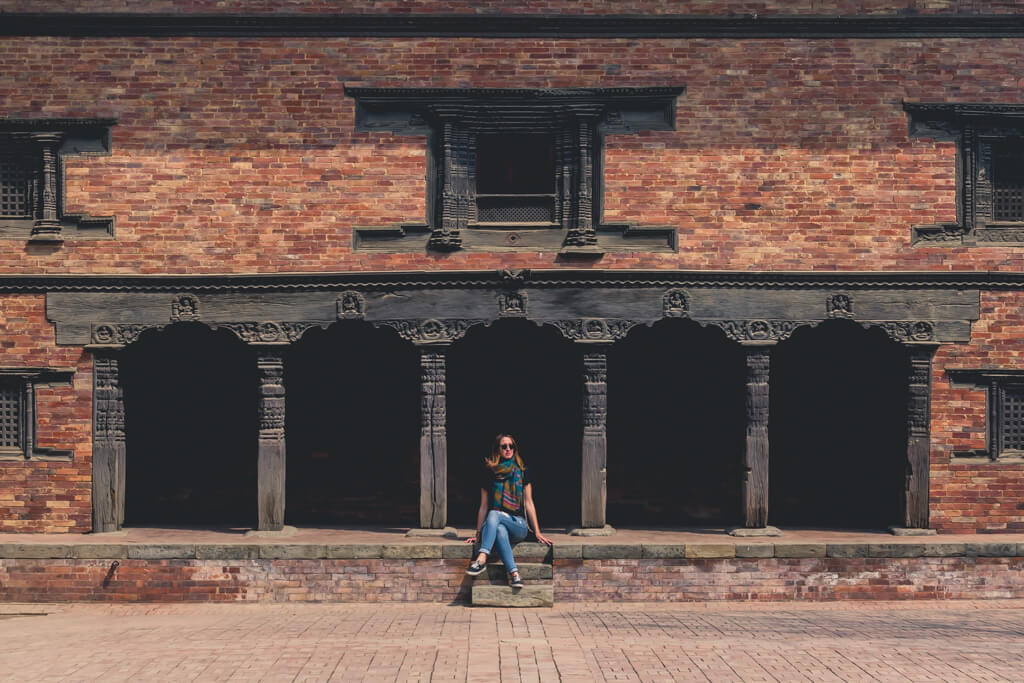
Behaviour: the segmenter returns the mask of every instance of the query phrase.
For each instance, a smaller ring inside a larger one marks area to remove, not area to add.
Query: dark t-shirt
[[[493,486],[497,483],[493,472],[485,466],[482,470],[480,481],[480,487],[488,495],[488,505],[490,509],[496,509],[504,511],[517,516],[525,516],[525,510],[522,506],[518,511],[507,510],[494,501],[493,490]],[[523,467],[523,482],[524,492],[526,486],[531,483],[529,472],[529,468]]]

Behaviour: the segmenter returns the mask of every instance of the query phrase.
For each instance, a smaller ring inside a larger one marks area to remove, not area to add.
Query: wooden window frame
[[[19,439],[20,443],[18,447],[0,448],[0,461],[21,460],[70,460],[74,452],[49,448],[42,448],[37,445],[37,430],[36,417],[38,413],[36,405],[36,389],[40,386],[67,385],[71,383],[75,373],[74,369],[26,368],[0,368],[0,378],[19,384],[20,402]]]

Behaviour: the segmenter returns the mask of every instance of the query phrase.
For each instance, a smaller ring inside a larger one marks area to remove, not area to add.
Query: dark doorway
[[[126,417],[126,464],[125,525],[255,525],[257,509],[257,379],[254,355],[229,331],[214,332],[199,323],[179,323],[160,331],[148,331],[124,351],[122,369]]]
[[[448,365],[448,515],[450,523],[473,527],[479,506],[481,474],[486,474],[482,463],[497,432],[510,432],[517,440],[530,473],[541,527],[577,525],[580,519],[582,355],[554,327],[540,327],[524,319],[504,319],[488,327],[475,327],[451,349]]]
[[[608,524],[654,526],[720,526],[737,523],[741,516],[740,493],[745,427],[745,364],[743,348],[727,339],[719,329],[679,319],[666,319],[649,328],[639,326],[613,348],[609,358],[608,409]]]
[[[325,330],[312,329],[285,354],[286,423],[287,446],[285,515],[288,525],[382,525],[419,526],[419,365],[417,349],[388,329],[377,329],[362,321],[342,321]]]
[[[844,528],[883,528],[901,521],[900,505],[906,458],[906,410],[908,361],[904,349],[876,327],[868,330],[850,321],[827,321],[815,329],[802,328],[772,350],[770,377],[770,491],[769,520],[772,524]]]

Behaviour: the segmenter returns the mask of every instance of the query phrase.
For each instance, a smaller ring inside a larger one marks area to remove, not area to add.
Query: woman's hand
[[[478,539],[476,535],[474,535],[469,537],[463,542],[468,543],[476,543]]]
[[[551,546],[553,545],[553,541],[542,534],[538,531],[535,535],[538,541],[546,545]]]

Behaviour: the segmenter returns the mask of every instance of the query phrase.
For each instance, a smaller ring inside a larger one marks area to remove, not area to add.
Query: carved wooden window
[[[991,164],[993,195],[993,219],[999,221],[1024,222],[1024,141],[1020,138],[1011,138],[992,146],[992,160]]]
[[[956,224],[914,226],[915,241],[946,242],[961,244],[992,243],[1024,243],[1024,105],[952,104],[907,104],[903,106],[910,113],[912,134],[942,140],[957,141],[958,219]]]
[[[0,377],[0,453],[19,454],[24,453],[24,414],[25,382],[23,378],[17,377]]]
[[[1024,455],[1024,383],[1016,384],[994,383],[990,391],[992,400],[991,419],[994,432],[991,439],[993,443],[993,455],[997,457],[1005,455]]]
[[[34,241],[60,242],[67,238],[108,238],[112,232],[113,220],[109,217],[96,217],[65,214],[63,205],[64,189],[63,158],[73,155],[101,155],[109,153],[109,130],[113,120],[91,120],[77,119],[41,120],[0,119],[0,238],[27,239]]]
[[[478,134],[475,141],[475,202],[469,224],[479,226],[499,226],[506,225],[548,227],[558,227],[556,193],[555,136],[548,134]]]
[[[428,194],[426,223],[395,226],[360,226],[353,228],[356,249],[387,251],[516,250],[555,251],[568,255],[598,256],[606,251],[675,251],[675,228],[604,224],[601,219],[601,147],[605,135],[674,128],[674,105],[683,88],[626,88],[543,90],[499,89],[408,89],[346,88],[346,92],[357,99],[356,125],[363,130],[386,130],[427,136],[428,159],[427,168]]]

